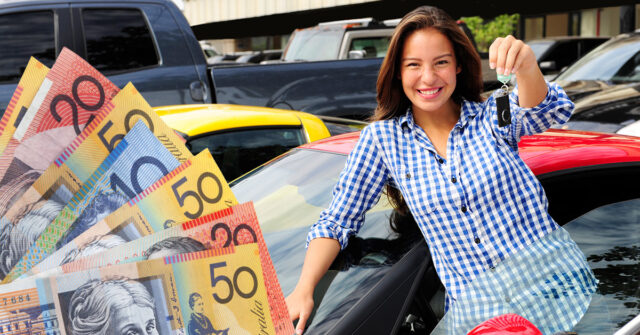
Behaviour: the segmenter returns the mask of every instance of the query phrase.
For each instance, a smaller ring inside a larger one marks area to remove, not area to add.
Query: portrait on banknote
[[[201,251],[208,249],[199,241],[190,237],[178,236],[170,237],[163,240],[159,241],[146,250],[144,254],[146,259],[154,259],[186,253]]]
[[[127,196],[119,192],[113,191],[99,191],[91,200],[84,210],[72,225],[71,227],[58,242],[57,249],[63,246],[113,212],[129,200]]]
[[[123,277],[114,277],[105,279],[92,279],[66,292],[60,289],[58,295],[60,301],[63,320],[68,334],[72,335],[105,334],[128,334],[132,333],[153,335],[170,334],[170,325],[166,322],[168,313],[166,305],[161,277],[141,278],[134,280]]]
[[[62,260],[59,265],[67,264],[76,260],[77,259],[92,255],[110,249],[127,242],[121,237],[115,234],[107,234],[94,237],[92,240],[78,248],[75,248],[68,251]]]
[[[0,244],[0,272],[3,277],[10,272],[14,266],[27,251],[46,228],[56,217],[65,205],[55,201],[47,201],[45,200],[38,203],[27,205],[13,218],[12,222],[8,222],[0,227],[0,240],[4,242]]]
[[[205,304],[202,295],[196,292],[189,294],[189,305],[192,311],[188,322],[187,329],[188,335],[227,335],[229,328],[218,330],[214,328],[209,318],[204,313],[204,306]]]

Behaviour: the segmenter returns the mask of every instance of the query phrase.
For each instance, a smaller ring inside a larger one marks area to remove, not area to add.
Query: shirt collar
[[[465,127],[469,121],[473,119],[479,112],[482,108],[481,104],[476,102],[472,102],[465,99],[462,100],[461,107],[461,114],[458,123],[460,127]]]
[[[482,108],[479,103],[473,102],[463,99],[461,106],[461,113],[460,118],[456,126],[465,127],[469,121],[475,117],[479,112]],[[406,125],[410,130],[415,130],[415,123],[412,112],[412,108],[408,106],[407,111],[404,115],[399,117],[399,124],[402,126]]]

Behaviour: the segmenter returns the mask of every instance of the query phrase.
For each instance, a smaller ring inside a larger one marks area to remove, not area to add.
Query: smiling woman
[[[541,185],[518,154],[518,143],[523,136],[541,133],[553,124],[566,122],[574,106],[560,87],[546,83],[530,47],[511,36],[496,39],[490,48],[489,59],[499,75],[515,74],[518,87],[509,97],[512,113],[508,125],[498,123],[495,96],[483,101],[479,96],[481,89],[479,56],[468,38],[447,14],[434,7],[422,6],[407,14],[396,27],[377,81],[378,103],[373,122],[363,130],[333,190],[333,199],[310,230],[307,240],[308,247],[298,285],[287,299],[291,320],[299,319],[296,331],[301,334],[314,304],[314,289],[337,255],[362,228],[366,212],[376,204],[385,188],[398,213],[413,216],[429,248],[435,268],[446,291],[445,308],[448,312],[438,328],[446,334],[465,334],[483,321],[504,313],[516,313],[529,319],[546,334],[571,329],[583,315],[596,288],[596,280],[580,249],[547,212],[548,202]],[[518,285],[532,288],[511,294],[511,288]]]

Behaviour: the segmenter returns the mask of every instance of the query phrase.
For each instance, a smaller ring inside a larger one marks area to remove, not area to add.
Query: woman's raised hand
[[[490,66],[492,69],[496,69],[497,73],[507,75],[521,71],[539,71],[535,55],[530,47],[522,41],[510,35],[507,36],[497,38],[491,45],[489,49],[489,56]]]
[[[547,93],[547,85],[543,75],[538,66],[536,58],[530,46],[510,35],[503,38],[497,38],[491,45],[489,49],[489,57],[490,67],[497,70],[497,74],[507,75],[515,73],[518,87],[519,106],[527,108],[536,106],[543,101]]]

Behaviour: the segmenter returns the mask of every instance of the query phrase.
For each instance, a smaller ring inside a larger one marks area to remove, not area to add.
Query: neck
[[[444,133],[448,134],[458,121],[460,117],[460,106],[451,99],[450,99],[448,103],[438,110],[426,112],[424,111],[417,111],[413,108],[413,116],[416,124],[420,126],[425,132],[430,133],[428,132]]]

